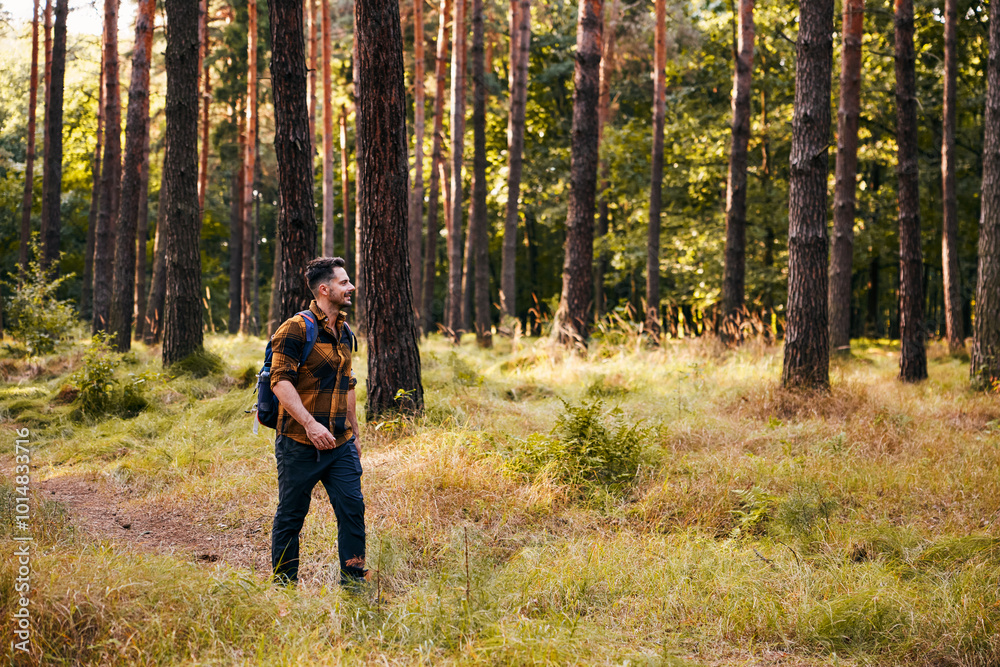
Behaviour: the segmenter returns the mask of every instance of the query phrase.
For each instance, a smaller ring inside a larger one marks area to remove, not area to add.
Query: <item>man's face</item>
[[[325,293],[331,304],[338,308],[342,308],[352,305],[351,298],[356,288],[350,281],[345,269],[341,267],[335,267],[333,277],[327,282],[321,285],[319,289],[321,294]]]

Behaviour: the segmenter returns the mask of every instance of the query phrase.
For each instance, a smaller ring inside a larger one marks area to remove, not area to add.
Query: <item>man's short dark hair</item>
[[[321,257],[311,260],[307,265],[305,271],[305,277],[310,290],[315,294],[319,286],[327,282],[333,277],[335,268],[346,268],[346,261],[340,257]]]

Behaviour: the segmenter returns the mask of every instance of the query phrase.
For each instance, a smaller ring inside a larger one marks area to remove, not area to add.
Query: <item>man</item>
[[[305,278],[314,297],[309,309],[316,323],[317,338],[309,356],[300,367],[299,362],[307,344],[307,329],[303,314],[294,316],[279,326],[272,339],[271,389],[280,402],[275,448],[278,476],[279,498],[272,531],[272,564],[275,580],[284,584],[297,582],[299,558],[299,534],[310,505],[311,493],[317,482],[322,482],[333,506],[338,524],[338,542],[342,585],[366,578],[364,504],[360,483],[362,472],[356,414],[355,377],[351,363],[353,337],[346,323],[345,308],[350,306],[355,288],[349,280],[343,259],[325,257],[312,260],[306,267]]]

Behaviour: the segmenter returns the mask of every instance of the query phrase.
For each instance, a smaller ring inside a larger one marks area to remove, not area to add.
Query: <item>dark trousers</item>
[[[342,583],[364,578],[365,536],[364,514],[365,508],[361,487],[362,467],[353,438],[342,445],[331,450],[318,450],[312,445],[305,445],[283,435],[277,435],[275,443],[275,455],[277,463],[279,498],[272,531],[272,568],[277,581],[297,581],[299,559],[299,534],[309,509],[312,491],[317,482],[322,482],[331,501],[338,523],[338,544]]]

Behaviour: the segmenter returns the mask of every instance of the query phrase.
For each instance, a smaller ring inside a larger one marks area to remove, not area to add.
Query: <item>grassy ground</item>
[[[251,434],[245,371],[260,363],[262,341],[220,336],[206,342],[226,366],[201,378],[185,374],[146,381],[149,406],[132,418],[82,418],[69,376],[83,364],[84,344],[61,356],[27,361],[0,357],[0,409],[7,440],[0,466],[12,479],[14,427],[32,429],[34,481],[83,479],[125,510],[178,515],[195,531],[245,547],[204,563],[191,551],[151,548],[137,538],[95,535],[73,509],[36,495],[32,664],[272,664],[403,663],[752,665],[994,665],[1000,663],[1000,398],[967,389],[967,363],[930,348],[930,380],[911,386],[897,382],[898,349],[889,344],[855,340],[854,356],[834,361],[830,394],[791,394],[778,389],[781,349],[751,342],[735,353],[710,340],[671,341],[661,350],[643,349],[630,339],[594,344],[586,357],[571,356],[542,342],[500,340],[494,351],[479,351],[468,338],[459,349],[434,336],[421,347],[427,409],[423,418],[366,425],[364,460],[370,567],[379,572],[372,590],[349,596],[337,587],[334,513],[318,491],[303,536],[303,582],[296,591],[275,590],[266,583],[267,543],[276,497],[272,431]],[[0,617],[11,617],[15,571],[12,558],[0,561]],[[138,346],[117,375],[159,371],[156,352]],[[13,507],[13,487],[4,481],[4,515]]]

